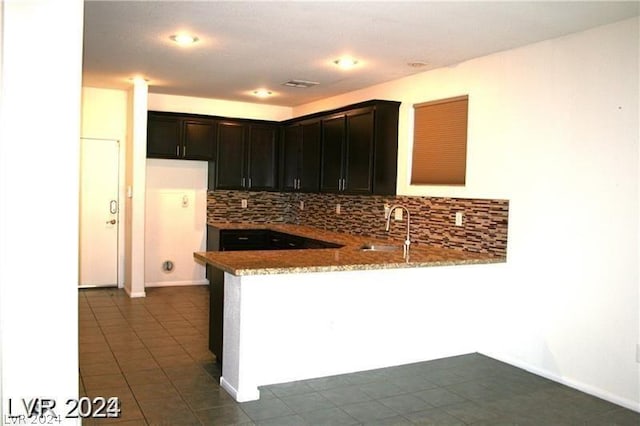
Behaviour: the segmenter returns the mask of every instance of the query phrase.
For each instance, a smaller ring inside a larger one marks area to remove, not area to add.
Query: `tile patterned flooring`
[[[260,401],[237,403],[218,385],[220,373],[207,346],[209,289],[205,286],[148,288],[146,298],[131,299],[119,289],[88,289],[79,291],[80,391],[85,396],[119,396],[123,413],[119,419],[85,419],[82,424],[115,423],[119,425],[334,425],[628,425],[640,426],[640,414],[558,384],[479,354],[473,354],[390,368],[262,387]]]

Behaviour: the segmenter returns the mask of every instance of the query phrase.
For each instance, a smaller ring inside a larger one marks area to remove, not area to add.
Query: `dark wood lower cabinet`
[[[210,296],[209,315],[209,349],[216,357],[216,361],[221,368],[222,364],[223,309],[224,301],[224,272],[221,270],[210,265],[206,265],[206,276],[209,281]],[[220,230],[210,226],[207,226],[207,242],[206,247],[207,251],[220,251]]]
[[[224,272],[221,270],[210,265],[207,265],[207,273],[210,283],[210,304],[209,327],[209,349],[216,357],[216,361],[219,366],[222,366],[223,334],[224,283]]]

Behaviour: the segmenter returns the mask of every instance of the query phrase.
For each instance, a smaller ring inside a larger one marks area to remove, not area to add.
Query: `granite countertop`
[[[473,264],[504,263],[507,259],[483,253],[474,253],[431,246],[412,244],[409,259],[403,258],[401,241],[390,241],[333,232],[307,226],[284,224],[217,223],[211,223],[207,225],[220,229],[267,229],[344,245],[340,248],[282,250],[194,252],[194,258],[237,276],[313,272],[364,270]],[[361,245],[372,243],[387,245],[397,245],[399,250],[389,252],[360,250]]]

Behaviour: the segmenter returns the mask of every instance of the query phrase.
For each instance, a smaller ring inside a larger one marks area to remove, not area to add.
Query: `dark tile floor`
[[[105,420],[86,419],[83,424],[116,422],[120,425],[310,425],[606,425],[640,425],[640,414],[558,384],[479,354],[467,355],[384,369],[262,387],[260,400],[241,404],[235,402],[219,385],[220,372],[207,348],[208,320],[208,287],[147,288],[147,298],[131,299],[119,289],[88,289],[79,291],[80,394],[92,397],[119,396],[121,403],[121,418]]]

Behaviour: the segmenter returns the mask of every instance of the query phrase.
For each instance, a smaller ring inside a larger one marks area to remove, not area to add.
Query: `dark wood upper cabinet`
[[[202,160],[209,161],[214,159],[215,151],[216,123],[212,121],[208,121],[184,120],[183,125],[184,136],[183,141],[183,158],[187,159]]]
[[[245,125],[238,123],[221,122],[218,126],[217,160],[215,169],[216,171],[215,188],[219,189],[243,189],[246,182],[245,171]]]
[[[293,191],[297,190],[299,176],[301,167],[300,162],[302,138],[302,127],[299,125],[291,125],[284,128],[282,133],[280,175],[280,186],[283,191]]]
[[[256,124],[237,122],[221,122],[218,126],[218,141],[215,188],[218,189],[265,190],[277,190],[277,137],[278,129],[276,125],[262,124]]]
[[[379,102],[375,103],[375,108],[373,129],[374,133],[373,176],[373,194],[380,195],[396,195],[397,177],[398,145],[398,128],[399,110],[400,102],[388,101]]]
[[[368,110],[363,112],[358,112],[347,114],[346,119],[346,135],[345,154],[344,179],[343,192],[368,194],[373,192],[373,174],[374,122],[374,110]]]
[[[322,124],[321,192],[329,192],[357,194],[396,195],[397,163],[398,115],[399,103],[388,101],[371,101],[341,109],[339,114],[323,117]]]
[[[320,190],[323,192],[337,192],[342,191],[344,180],[344,156],[346,116],[342,114],[338,116],[327,118],[322,121],[322,146],[321,169],[321,185]]]
[[[149,114],[148,118],[147,137],[147,157],[154,158],[178,158],[181,142],[181,120],[176,117],[171,117],[157,116]]]
[[[246,189],[255,190],[274,190],[278,188],[277,176],[278,142],[278,127],[271,125],[262,125],[250,124],[248,129],[249,133],[247,153]]]
[[[321,129],[320,119],[315,121],[288,126],[284,128],[283,132],[281,150],[281,163],[280,188],[285,191],[319,192],[319,176]]]
[[[298,189],[305,192],[316,192],[319,190],[320,180],[321,124],[319,120],[314,122],[304,123],[301,125],[302,129],[302,135],[301,158],[300,162],[301,166]]]
[[[181,159],[210,161],[214,159],[215,148],[216,122],[209,118],[192,117],[171,113],[148,112],[147,139],[147,157],[152,158]]]
[[[373,100],[280,122],[149,111],[146,155],[151,158],[189,159],[209,161],[209,188],[236,190],[271,190],[360,194],[395,195],[397,174],[398,115],[400,102]]]
[[[373,192],[372,186],[374,133],[373,129],[374,113],[373,109],[367,109],[350,112],[323,120],[322,156],[321,169],[322,178],[321,191],[326,192],[341,192],[353,194],[369,194]]]

